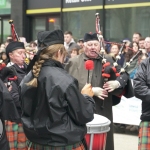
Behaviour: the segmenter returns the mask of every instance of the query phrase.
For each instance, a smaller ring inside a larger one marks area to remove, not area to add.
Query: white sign
[[[128,99],[123,96],[122,95],[121,101],[118,105],[114,106],[113,107],[113,122],[115,123],[119,123],[133,125],[139,125],[141,120],[140,121],[141,111],[141,106],[142,108],[141,103],[143,102],[139,99],[135,97],[131,98],[128,98]]]
[[[87,2],[91,2],[93,0],[66,0],[65,3],[74,3]]]

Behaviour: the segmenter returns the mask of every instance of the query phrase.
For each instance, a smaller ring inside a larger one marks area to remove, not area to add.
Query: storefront
[[[28,0],[28,7],[26,13],[31,19],[32,17],[32,39],[35,39],[36,37],[37,32],[41,30],[48,30],[61,29],[64,31],[69,30],[73,32],[73,35],[75,39],[81,38],[85,32],[95,32],[95,13],[98,12],[102,12],[103,4],[101,1],[97,0],[56,0],[42,1],[42,5],[39,0],[31,0],[33,1]]]
[[[0,3],[0,43],[1,43],[6,40],[6,38],[9,34],[10,36],[10,26],[8,22],[10,17],[11,8],[11,4],[10,0],[1,0]]]
[[[23,32],[19,35],[27,37],[27,41],[35,40],[37,32],[44,30],[48,30],[61,29],[64,31],[68,30],[72,31],[74,38],[78,39],[83,37],[84,33],[89,32],[95,32],[95,13],[100,13],[100,19],[101,29],[106,40],[120,41],[125,38],[131,39],[133,32],[140,32],[144,37],[149,36],[150,32],[150,4],[149,0],[134,0],[75,0],[42,0],[44,1],[38,0],[29,0],[23,5],[25,11],[22,23],[26,20],[25,24],[22,28]],[[13,0],[12,3],[19,1],[17,0]]]

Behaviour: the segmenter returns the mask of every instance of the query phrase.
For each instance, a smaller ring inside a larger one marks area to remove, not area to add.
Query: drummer
[[[93,98],[92,100],[93,92],[90,84],[86,84],[80,92],[78,89],[78,84],[77,80],[68,74],[64,69],[62,65],[66,51],[64,47],[64,36],[62,30],[55,30],[51,32],[49,31],[38,32],[38,51],[36,55],[31,62],[32,66],[32,71],[26,76],[22,82],[20,87],[21,91],[22,111],[23,111],[22,118],[23,125],[25,134],[29,140],[28,148],[32,150],[39,149],[48,149],[46,150],[54,149],[63,150],[61,149],[74,150],[86,150],[84,143],[84,137],[86,133],[86,123],[91,121],[93,117],[95,105]]]
[[[100,44],[96,33],[92,34],[93,33],[86,33],[84,37],[84,45],[83,50],[84,48],[84,53],[76,57],[70,59],[68,63],[65,68],[68,72],[70,74],[78,80],[79,84],[79,90],[81,90],[86,82],[88,74],[86,69],[84,68],[84,64],[85,60],[89,60],[89,59],[94,61],[94,70],[91,71],[90,74],[91,83],[93,87],[94,97],[93,97],[95,101],[96,105],[96,109],[95,113],[104,116],[108,118],[111,122],[110,128],[112,129],[108,133],[106,146],[106,150],[114,150],[113,130],[113,126],[112,109],[113,103],[117,104],[120,100],[120,97],[116,97],[121,94],[124,89],[127,89],[131,92],[126,91],[126,96],[131,96],[132,98],[133,94],[132,91],[133,91],[132,87],[128,84],[129,78],[127,74],[128,73],[123,73],[120,77],[116,78],[116,80],[109,81],[104,84],[104,79],[101,74],[102,70],[102,62],[101,58],[94,52],[100,53]],[[113,64],[113,62],[112,58],[106,55],[104,56],[106,60],[112,64]],[[104,108],[102,107],[103,105],[104,103]]]

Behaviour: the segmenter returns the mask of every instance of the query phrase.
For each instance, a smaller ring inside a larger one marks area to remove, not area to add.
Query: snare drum
[[[87,133],[85,137],[87,144],[89,150],[105,150],[106,140],[107,136],[107,132],[111,129],[110,128],[109,126],[111,122],[107,118],[100,115],[94,114],[94,119],[90,122],[86,124],[87,128]]]

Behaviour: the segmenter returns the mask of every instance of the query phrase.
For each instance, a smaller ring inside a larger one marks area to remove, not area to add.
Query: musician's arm
[[[111,95],[120,96],[122,95],[126,92],[125,89],[126,91],[125,87],[129,85],[126,84],[128,84],[129,76],[126,72],[120,75],[120,76],[116,78],[116,82],[117,80],[120,84],[120,86],[118,88],[111,92],[113,94]]]
[[[134,88],[135,96],[140,99],[144,101],[150,102],[150,95],[149,80],[149,69],[147,69],[149,65],[149,59],[144,60],[141,64],[142,65],[139,65],[137,72],[133,80],[134,86]]]
[[[132,89],[131,85],[128,85],[130,78],[128,73],[126,72],[122,72],[124,73],[121,73],[119,77],[116,78],[116,81],[118,81],[120,85],[120,86],[113,91],[112,90],[111,94],[116,96],[120,96],[126,92],[126,87],[130,86],[129,88],[133,91],[133,89]],[[107,59],[112,65],[114,63],[114,59],[113,61],[112,57],[107,57]],[[116,68],[118,73],[119,71],[120,73],[121,66],[118,65]],[[132,91],[132,96],[133,94],[133,93]]]

